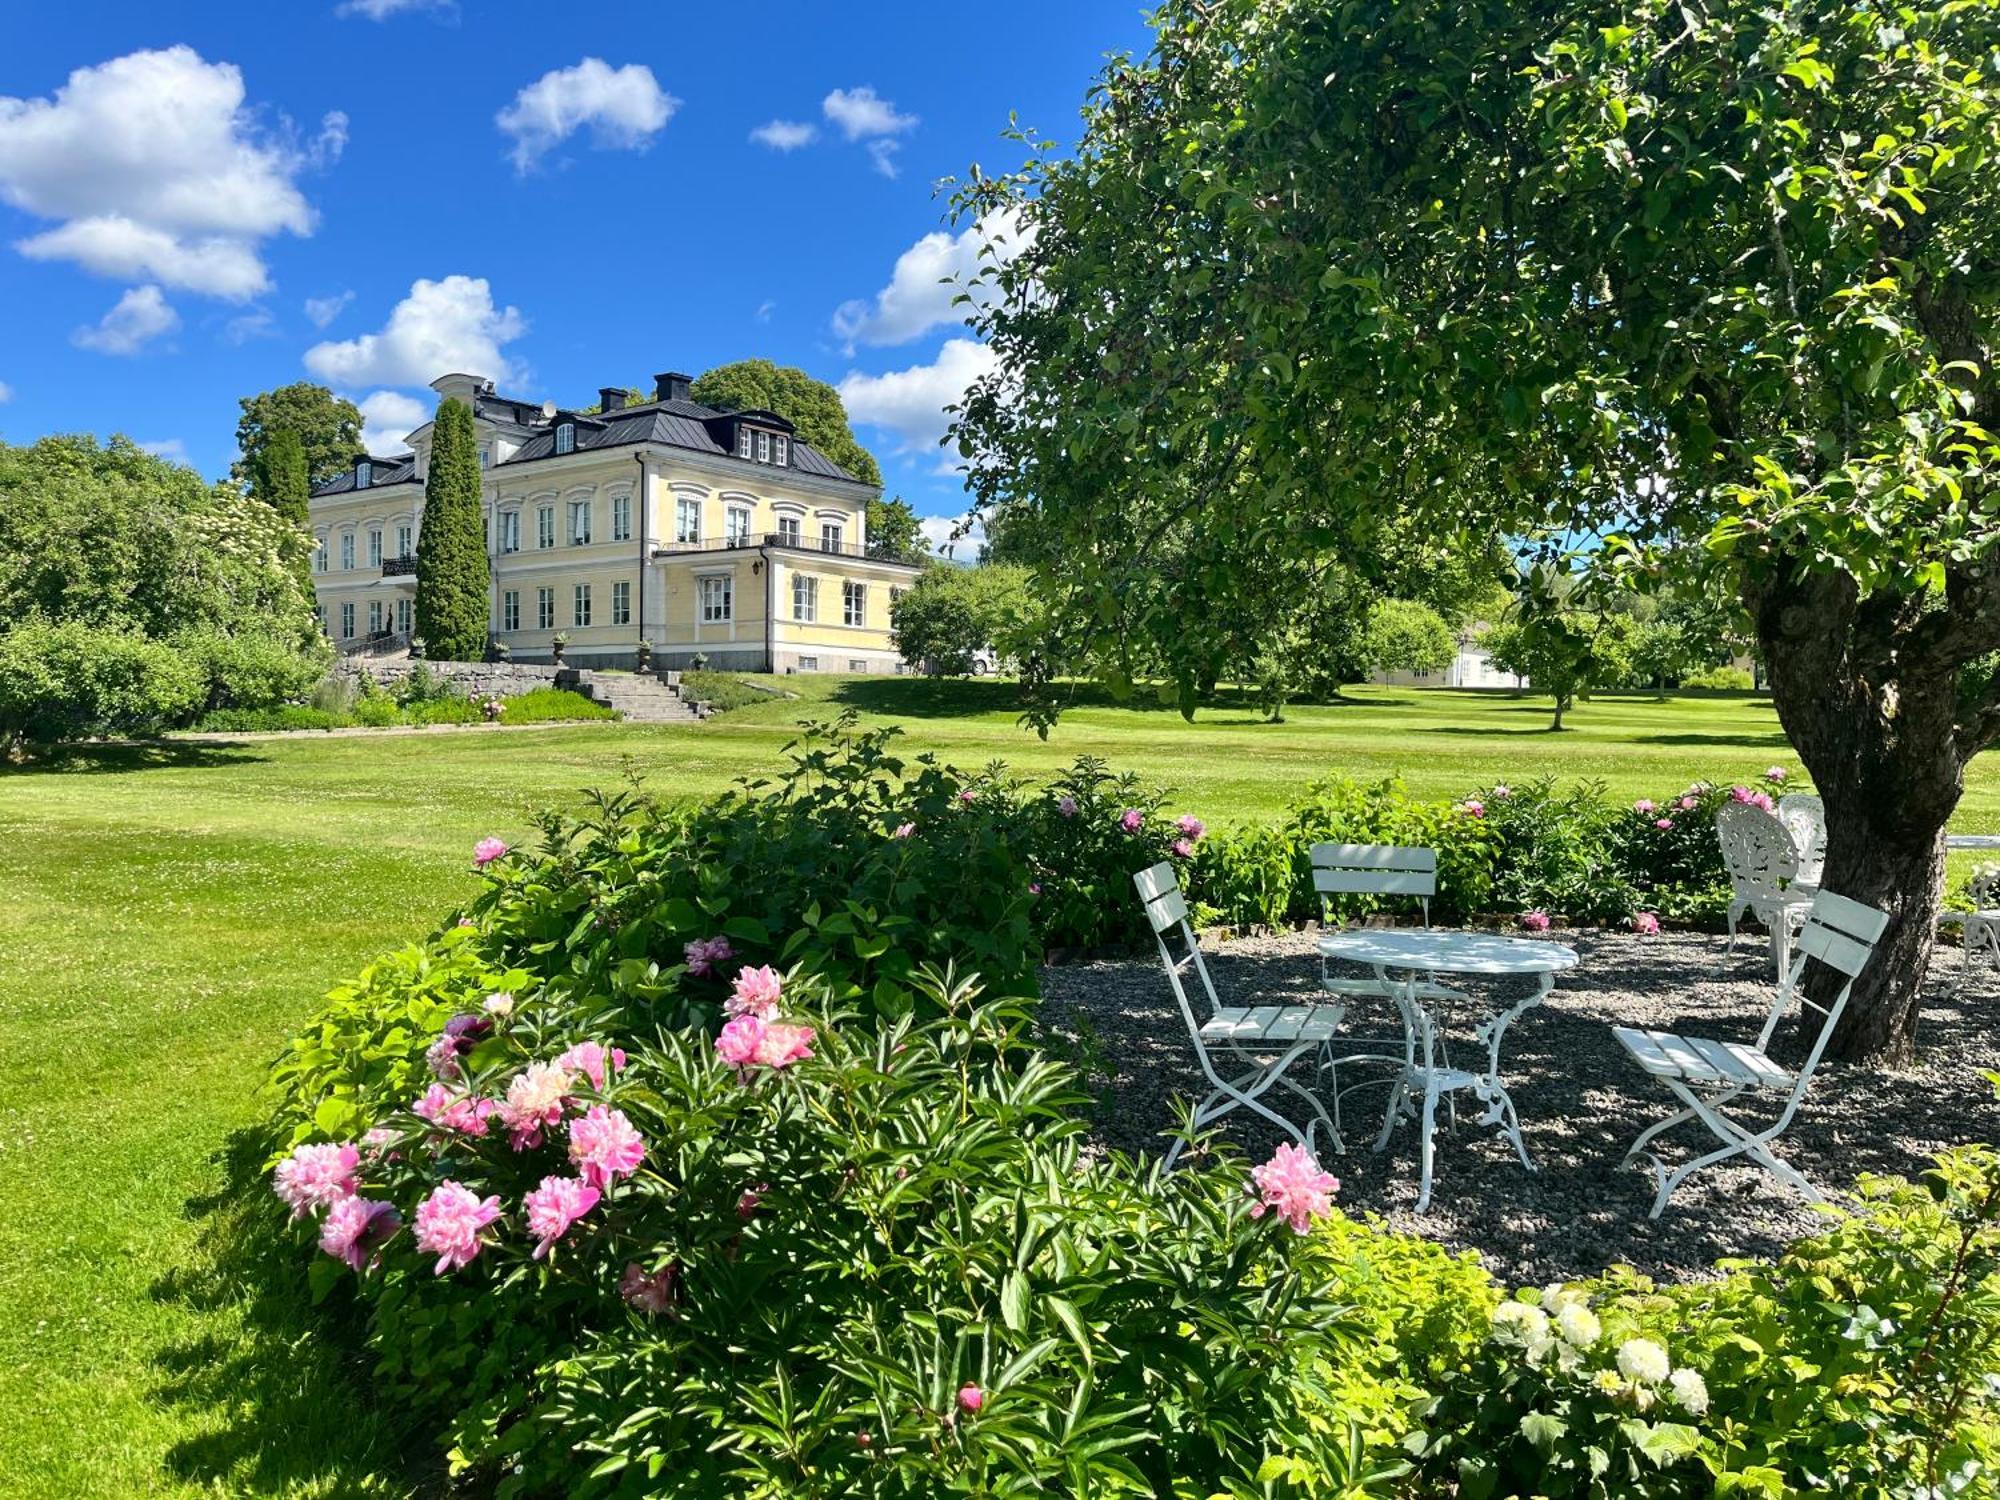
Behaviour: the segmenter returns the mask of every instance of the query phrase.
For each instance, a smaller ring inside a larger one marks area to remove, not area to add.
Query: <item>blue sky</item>
[[[841,385],[888,482],[927,515],[956,515],[964,498],[937,451],[938,409],[982,364],[934,281],[970,255],[977,229],[947,226],[936,182],[969,166],[1013,167],[1022,153],[1001,137],[1010,113],[1064,142],[1105,52],[1145,46],[1141,8],[1131,0],[1070,0],[1003,21],[989,8],[950,3],[535,6],[463,0],[242,0],[239,4],[74,0],[13,10],[0,66],[0,438],[19,443],[53,431],[123,432],[218,475],[228,467],[239,396],[307,376],[366,404],[372,446],[389,447],[421,410],[423,380],[449,366],[495,374],[510,393],[583,405],[603,383],[647,385],[655,373],[762,355]]]

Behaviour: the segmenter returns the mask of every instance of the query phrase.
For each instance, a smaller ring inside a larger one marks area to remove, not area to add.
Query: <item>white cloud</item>
[[[332,296],[307,299],[302,307],[306,315],[316,327],[325,328],[354,300],[356,294],[351,290],[345,290]]]
[[[422,401],[396,391],[378,390],[356,403],[363,415],[363,444],[369,452],[381,456],[394,456],[410,451],[407,439],[409,433],[433,418],[432,408]]]
[[[289,124],[276,133],[261,126],[246,104],[242,73],[232,64],[208,62],[188,46],[142,51],[73,72],[51,98],[0,97],[0,199],[38,217],[62,222],[16,247],[32,257],[69,259],[100,275],[149,281],[242,301],[269,287],[257,243],[277,233],[311,234],[317,218],[293,179],[316,159],[328,160],[345,140],[345,116],[329,115],[314,146],[302,151]]]
[[[335,15],[343,18],[356,16],[380,22],[398,14],[428,11],[456,12],[455,0],[343,0],[335,9]]]
[[[818,136],[817,127],[811,123],[774,119],[750,131],[750,140],[781,152],[788,152],[812,143]]]
[[[834,314],[833,329],[851,347],[855,344],[893,345],[908,342],[939,326],[962,324],[965,310],[953,302],[981,267],[1010,259],[1032,240],[1032,231],[1023,231],[1015,214],[1002,210],[986,216],[955,236],[943,231],[928,233],[898,257],[890,281],[872,300],[856,299],[843,304]]]
[[[0,405],[12,400],[14,393],[13,388],[3,381],[0,381]]]
[[[79,347],[111,355],[135,355],[151,340],[172,332],[180,326],[179,316],[166,301],[159,286],[150,284],[128,290],[95,326],[82,327],[73,332],[71,341]]]
[[[142,442],[137,445],[145,452],[177,463],[186,464],[190,462],[184,441],[178,437],[156,441]]]
[[[901,143],[893,139],[883,138],[870,141],[865,148],[876,171],[887,178],[894,179],[899,176],[899,168],[895,158],[901,147]]]
[[[758,306],[754,315],[757,322],[762,323],[769,323],[778,305],[775,300],[767,299]]]
[[[950,423],[944,407],[958,403],[969,386],[994,368],[996,361],[989,347],[970,339],[954,338],[944,342],[934,363],[878,375],[850,372],[837,387],[851,419],[894,434],[900,453],[935,452]],[[947,473],[956,461],[953,455],[941,455],[940,468]]]
[[[920,520],[920,529],[929,550],[939,556],[968,562],[976,560],[979,548],[985,543],[984,525],[970,518],[969,514],[956,517],[925,517]]]
[[[880,98],[872,87],[864,86],[853,90],[835,89],[825,96],[822,107],[826,118],[841,129],[849,142],[901,134],[914,128],[919,122],[918,116],[899,114],[891,101]]]
[[[268,309],[260,307],[230,320],[225,326],[224,337],[229,343],[239,346],[254,339],[277,336],[279,331],[272,314]]]
[[[614,69],[600,59],[588,57],[572,68],[554,70],[520,90],[512,104],[495,116],[498,128],[515,139],[511,158],[520,173],[533,169],[547,151],[587,126],[598,148],[644,149],[671,118],[681,102],[661,89],[651,69],[638,63]]]
[[[307,351],[303,361],[310,372],[336,385],[425,385],[445,372],[473,373],[497,380],[517,380],[520,369],[502,353],[502,346],[522,336],[529,324],[515,307],[495,308],[487,280],[454,274],[437,281],[419,279],[413,283],[409,295],[397,304],[383,330],[345,341],[320,343]]]

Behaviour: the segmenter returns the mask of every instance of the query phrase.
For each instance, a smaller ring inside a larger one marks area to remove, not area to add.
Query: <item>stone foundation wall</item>
[[[420,664],[434,676],[447,679],[467,696],[507,698],[543,688],[576,686],[575,682],[557,682],[562,673],[574,678],[575,672],[552,665],[512,662],[487,663],[419,661],[404,659],[381,661],[359,659],[338,661],[332,670],[334,676],[355,679],[365,670],[383,687],[393,687]]]

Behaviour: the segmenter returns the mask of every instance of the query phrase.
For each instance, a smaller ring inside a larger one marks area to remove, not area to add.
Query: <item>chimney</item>
[[[690,401],[692,378],[684,373],[669,372],[656,375],[655,399],[659,401]]]
[[[628,400],[626,390],[620,387],[599,388],[600,408],[602,412],[609,413],[624,409]]]

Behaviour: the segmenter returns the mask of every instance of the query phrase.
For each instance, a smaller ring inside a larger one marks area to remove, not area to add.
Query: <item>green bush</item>
[[[505,700],[499,722],[512,725],[564,721],[603,721],[617,719],[616,711],[575,692],[565,689],[539,688]]]
[[[1755,686],[1753,674],[1749,670],[1730,665],[1720,665],[1685,675],[1681,680],[1681,687],[1689,690],[1744,692],[1753,690]]]
[[[724,713],[755,704],[772,701],[774,694],[759,691],[743,682],[741,678],[731,673],[700,670],[683,671],[680,680],[682,693],[685,698],[706,703],[715,714]]]
[[[285,705],[272,708],[214,710],[202,716],[194,726],[197,731],[237,733],[256,732],[330,730],[351,722],[350,717],[303,705]]]
[[[94,626],[72,620],[56,624],[30,618],[0,635],[0,752],[17,743],[49,744],[94,734],[148,734],[185,721],[199,708],[206,686],[201,668],[182,650],[123,628]]]

